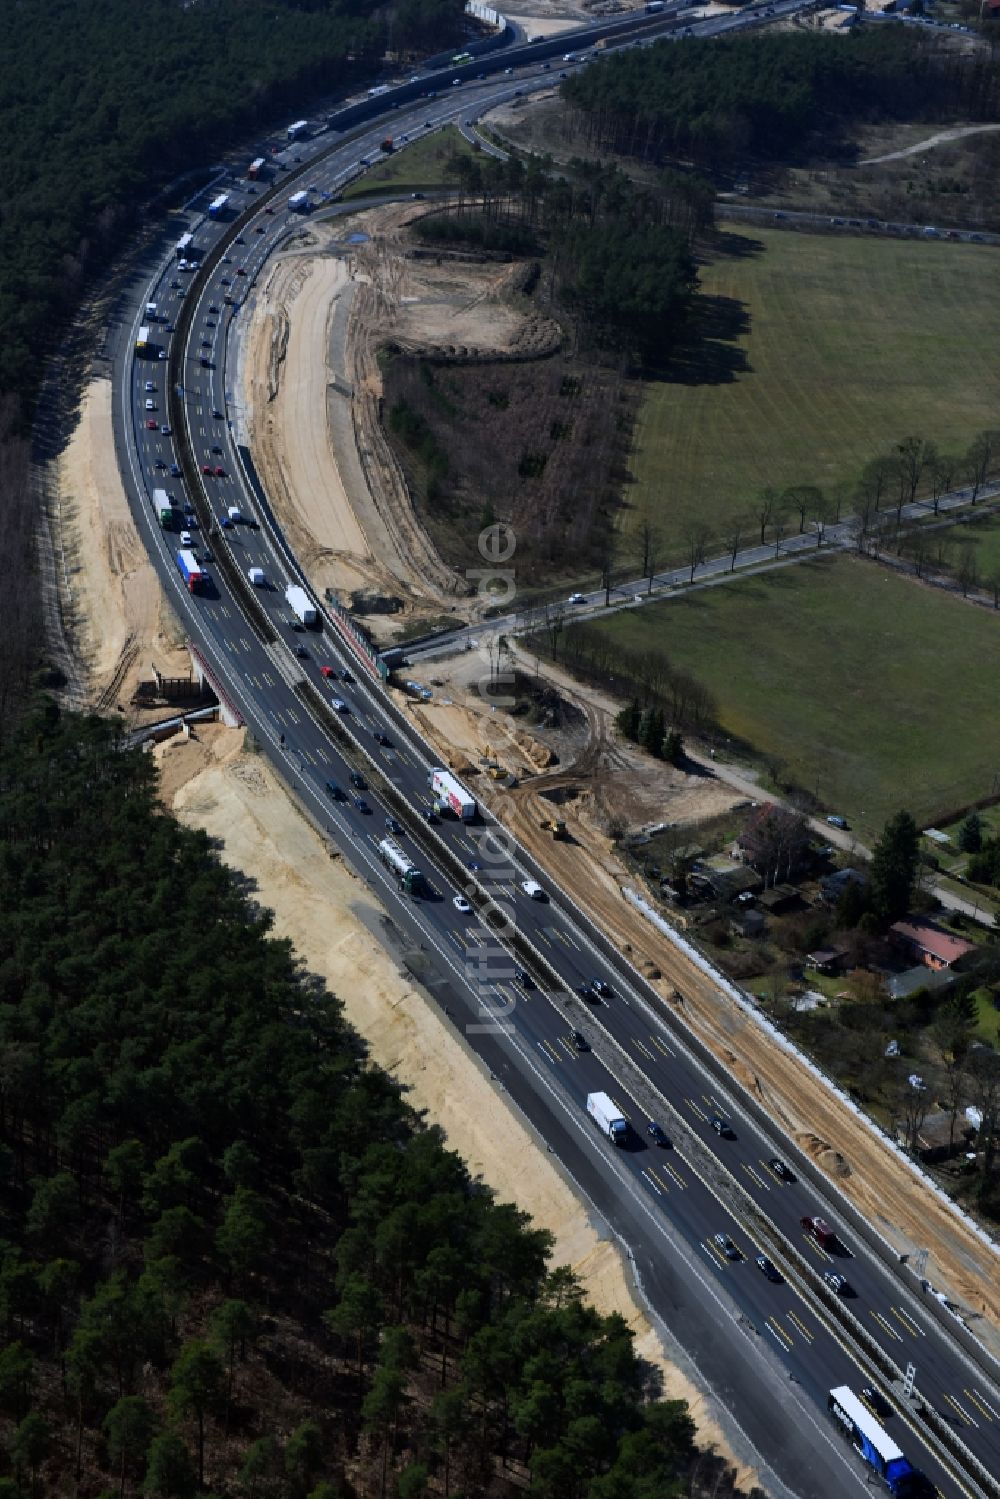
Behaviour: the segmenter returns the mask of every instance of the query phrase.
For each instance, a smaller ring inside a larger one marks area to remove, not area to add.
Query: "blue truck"
[[[198,592],[205,580],[205,576],[198,565],[195,555],[191,550],[184,549],[177,552],[177,564],[188,589],[192,594]]]
[[[904,1456],[903,1452],[876,1420],[873,1414],[846,1385],[829,1390],[828,1411],[843,1433],[895,1499],[935,1499],[937,1491],[931,1481]]]

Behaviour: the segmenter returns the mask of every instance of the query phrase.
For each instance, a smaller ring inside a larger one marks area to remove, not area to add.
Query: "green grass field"
[[[989,613],[849,557],[839,555],[685,595],[658,605],[610,616],[600,627],[628,648],[661,649],[674,666],[687,669],[715,694],[722,732],[753,746],[766,766],[780,764],[783,774],[817,797],[823,808],[843,814],[864,840],[874,836],[892,811],[907,807],[924,827],[990,791],[1000,764],[1000,699],[990,687],[1000,669],[1000,623]]]
[[[428,190],[446,185],[453,180],[446,171],[446,163],[453,154],[473,154],[473,149],[453,125],[421,136],[387,156],[357,181],[349,185],[342,194],[344,201],[395,191]]]
[[[988,246],[807,234],[756,228],[726,235],[734,253],[723,253],[701,268],[701,285],[721,334],[731,333],[745,314],[745,331],[710,344],[703,358],[665,380],[648,383],[639,417],[632,467],[637,482],[626,491],[627,508],[621,523],[626,537],[644,515],[655,517],[666,538],[679,538],[692,520],[703,520],[721,537],[733,517],[752,514],[755,491],[765,485],[815,484],[827,489],[854,479],[867,460],[913,433],[935,441],[944,449],[962,451],[977,431],[994,426],[1000,402],[1000,298],[996,294],[1000,252]],[[733,368],[733,350],[745,354],[746,368]]]

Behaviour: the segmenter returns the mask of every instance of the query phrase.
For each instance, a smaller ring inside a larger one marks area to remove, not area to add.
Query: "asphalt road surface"
[[[412,971],[493,1073],[497,1088],[527,1117],[628,1252],[645,1296],[670,1348],[712,1388],[761,1464],[762,1480],[773,1493],[838,1497],[864,1488],[865,1470],[825,1415],[827,1391],[842,1382],[858,1390],[874,1377],[852,1352],[828,1294],[797,1263],[845,1272],[854,1293],[845,1303],[877,1347],[900,1369],[915,1362],[919,1389],[992,1473],[1000,1470],[1000,1392],[944,1332],[913,1279],[895,1273],[858,1240],[820,1182],[775,1131],[762,1131],[731,1088],[693,1055],[675,1023],[625,960],[609,952],[563,891],[532,900],[520,886],[537,871],[509,839],[491,840],[492,822],[428,824],[430,752],[399,719],[365,666],[333,629],[295,631],[283,588],[298,577],[295,561],[271,517],[233,423],[227,354],[248,288],[282,237],[300,221],[281,204],[269,215],[228,171],[192,203],[191,226],[201,263],[241,214],[238,236],[209,274],[181,271],[165,243],[162,263],[135,286],[131,313],[116,331],[114,413],[121,468],[139,527],[170,598],[226,694],[314,819],[371,885],[391,913]],[[170,331],[188,298],[195,301],[181,377],[184,416],[197,463],[211,468],[185,526],[211,580],[204,594],[189,594],[176,565],[180,529],[161,530],[151,496],[158,487],[192,502],[172,468],[181,458],[165,405]],[[550,85],[535,63],[512,54],[480,64],[501,74],[399,105],[392,113],[393,136],[414,135],[489,107],[518,89]],[[289,187],[315,186],[314,203],[328,203],[375,153],[386,126],[383,117],[341,141],[333,131],[272,154],[268,142],[245,153],[308,170]],[[538,956],[531,988],[518,980],[514,960],[478,912],[455,908],[456,885],[427,840],[437,839],[464,864],[477,908],[486,892]],[[399,842],[413,847],[431,887],[423,900],[404,898],[377,855],[396,792],[414,814]],[[902,1449],[949,1495],[974,1491],[955,1482],[901,1409],[888,1422]],[[267,581],[256,591],[276,637],[263,641],[239,592],[230,592],[216,564],[222,549],[241,574],[259,566]],[[585,1114],[586,1095],[606,1090],[635,1127],[630,1145],[616,1151]],[[339,719],[355,745],[346,749],[311,713],[300,689],[303,683],[348,705]],[[846,1252],[832,1258],[802,1231],[798,1219],[815,1210],[838,1227]],[[788,1275],[769,1281],[754,1262],[770,1223],[796,1254],[767,1250]],[[159,304],[148,357],[132,355],[147,301]],[[206,206],[221,189],[232,197],[228,224],[205,218]],[[611,998],[591,1003],[574,992],[597,976],[611,987]],[[673,1145],[659,1149],[645,1133],[650,1118],[662,1123]],[[330,797],[329,782],[365,799],[368,811]],[[767,1163],[786,1155],[797,1179],[783,1183]],[[716,1233],[730,1234],[740,1258],[727,1259],[715,1242]],[[715,1134],[715,1114],[732,1121],[732,1138]],[[247,519],[223,529],[230,505]],[[352,787],[351,771],[362,771],[367,787]],[[736,17],[704,28],[730,29]]]

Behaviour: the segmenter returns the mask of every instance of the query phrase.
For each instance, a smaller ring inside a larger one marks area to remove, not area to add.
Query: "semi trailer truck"
[[[433,768],[428,781],[440,808],[448,807],[462,822],[469,822],[475,818],[477,809],[475,800],[457,778],[444,768]]]
[[[392,839],[388,837],[380,841],[378,848],[380,859],[396,876],[402,889],[413,897],[422,893],[424,883],[422,874],[402,848]]]
[[[204,581],[204,575],[200,569],[193,552],[185,549],[177,552],[177,561],[178,567],[189,591],[193,594],[198,592]]]
[[[153,507],[162,529],[167,530],[172,528],[174,520],[174,508],[168,492],[162,488],[156,488],[153,492]]]

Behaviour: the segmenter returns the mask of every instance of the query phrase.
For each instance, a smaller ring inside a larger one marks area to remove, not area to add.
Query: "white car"
[[[144,389],[147,393],[156,391],[156,384],[151,380],[146,380]]]
[[[528,879],[521,881],[521,888],[526,895],[535,900],[545,900],[545,893],[540,884],[533,880]]]
[[[331,705],[336,712],[345,713],[349,711],[348,705],[346,701],[337,697],[331,698]]]
[[[147,398],[145,401],[145,408],[147,412],[153,412],[156,408],[155,401],[151,398]]]
[[[570,595],[568,602],[572,605],[578,605],[586,603],[586,598],[584,594],[579,592],[575,592]]]
[[[180,533],[180,542],[183,547],[190,547],[192,544],[192,537],[190,531],[186,530],[182,530]]]
[[[464,914],[471,912],[471,906],[468,900],[463,895],[455,895],[453,898],[453,905],[456,910]]]

